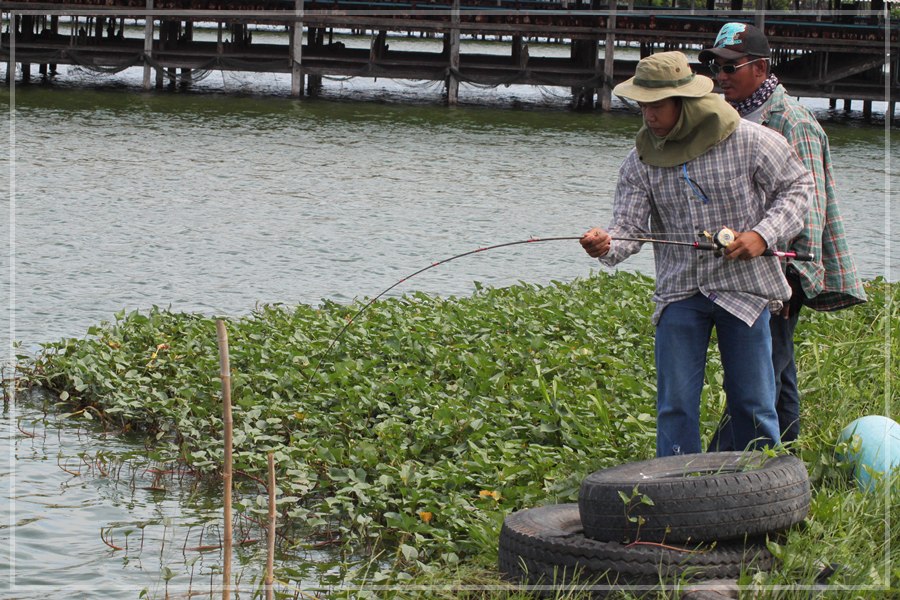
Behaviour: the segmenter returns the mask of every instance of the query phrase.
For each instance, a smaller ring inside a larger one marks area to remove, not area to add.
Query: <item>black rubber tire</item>
[[[506,579],[524,584],[533,592],[554,595],[562,588],[588,590],[600,597],[614,589],[641,592],[659,589],[661,584],[697,579],[735,579],[744,568],[771,569],[774,559],[762,540],[735,541],[678,548],[656,544],[627,545],[590,539],[584,536],[577,503],[546,506],[520,511],[507,516],[501,530],[499,542],[499,569]]]
[[[579,497],[579,508],[586,537],[602,541],[630,542],[635,540],[674,543],[736,539],[761,535],[786,529],[802,521],[809,511],[810,489],[806,467],[800,459],[792,456],[767,457],[763,452],[719,452],[666,457],[626,464],[592,473],[582,481]],[[646,496],[653,504],[641,501]]]

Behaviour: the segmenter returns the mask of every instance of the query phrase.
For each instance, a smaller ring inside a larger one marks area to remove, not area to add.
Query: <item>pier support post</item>
[[[151,66],[149,60],[152,56],[153,38],[153,18],[148,13],[145,17],[144,40],[144,56],[143,79],[143,90],[150,90],[150,84]],[[153,0],[146,0],[146,8],[148,11],[153,9]],[[159,72],[156,77],[159,79]]]
[[[189,45],[193,40],[193,21],[185,21],[183,29],[184,31],[183,36],[179,38],[179,42],[183,41]],[[186,68],[181,68],[180,80],[179,82],[182,87],[189,87],[192,83],[192,69]]]
[[[513,64],[521,69],[525,69],[529,58],[527,46],[524,42],[524,39],[522,35],[512,35],[512,41],[511,56]]]
[[[380,30],[371,41],[369,61],[374,62],[385,57],[387,50],[386,38],[387,34],[387,30]],[[319,45],[324,44],[324,34],[318,39]],[[322,34],[321,29],[319,34]]]
[[[614,30],[616,26],[616,3],[612,2],[610,8],[610,12],[607,22],[607,32],[605,42],[605,51],[603,65],[604,79],[601,94],[601,110],[610,112],[612,103],[612,94],[614,70],[614,51],[615,37]]]
[[[33,40],[37,34],[38,31],[46,27],[46,17],[36,17],[34,25],[29,33],[30,39]],[[48,63],[39,63],[39,73],[43,79],[46,79],[48,72]]]
[[[460,62],[460,31],[459,27],[460,21],[460,0],[453,0],[451,14],[451,28],[449,34],[449,70],[446,83],[447,91],[447,104],[454,107],[458,102],[459,81],[456,74],[458,73]]]
[[[302,21],[304,9],[304,0],[295,0],[295,9],[294,13],[295,19],[293,24],[290,48],[291,56],[291,95],[294,97],[301,97],[303,93],[304,83],[304,75],[302,65],[302,49],[303,27]]]
[[[863,103],[863,117],[867,120],[871,119],[872,113],[872,101],[866,99]]]
[[[846,112],[850,112],[851,110],[852,104],[852,100],[850,99],[844,99],[844,111]]]
[[[584,40],[578,39],[572,40],[570,54],[575,67],[588,69],[594,74],[598,74],[599,64],[599,49],[598,38]],[[572,86],[571,91],[573,98],[573,108],[577,110],[591,110],[594,106],[594,99],[596,92],[596,88],[588,86]]]
[[[55,15],[51,16],[50,23],[50,29],[52,34],[54,38],[58,35],[59,25],[59,17]],[[51,77],[57,74],[57,63],[50,63],[49,67]]]
[[[6,82],[14,85],[16,64],[15,60],[16,40],[16,31],[18,16],[11,12],[9,14],[9,31],[10,35],[9,44],[9,58],[7,63]]]
[[[320,27],[309,27],[307,30],[307,47],[312,51],[322,52],[324,48],[325,29]],[[317,96],[321,91],[323,78],[321,74],[308,74],[306,77],[306,92],[308,96],[313,97]]]
[[[600,64],[599,51],[599,38],[593,38],[589,40],[589,52],[588,57],[590,61],[590,67],[593,73],[598,73]],[[586,90],[586,93],[589,97],[589,103],[587,108],[593,109],[595,106],[595,99],[597,96],[597,88],[591,87]]]
[[[34,17],[30,15],[22,15],[19,22],[21,26],[20,33],[22,41],[30,41],[33,39],[34,21]],[[31,63],[21,62],[22,78],[23,83],[28,83],[31,79]]]
[[[761,31],[765,32],[765,20],[766,0],[756,0],[754,20],[754,26],[758,28]]]

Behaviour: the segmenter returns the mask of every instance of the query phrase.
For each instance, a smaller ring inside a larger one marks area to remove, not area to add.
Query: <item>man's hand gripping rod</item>
[[[614,240],[643,242],[648,243],[688,246],[698,250],[705,250],[719,253],[735,239],[734,232],[727,228],[723,228],[714,234],[710,234],[704,231],[699,234],[712,241],[706,242],[685,242],[647,238],[623,237],[613,237]],[[794,251],[783,251],[766,248],[761,256],[773,256],[784,259],[791,259],[799,261],[814,261],[814,255],[810,254],[798,253]]]

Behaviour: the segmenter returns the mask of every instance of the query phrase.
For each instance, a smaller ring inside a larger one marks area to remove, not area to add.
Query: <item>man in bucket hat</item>
[[[735,442],[742,448],[777,444],[778,434],[768,309],[791,297],[777,258],[761,254],[800,231],[812,191],[812,178],[783,138],[766,128],[744,121],[713,89],[712,79],[692,73],[686,57],[681,52],[663,52],[641,59],[632,78],[615,87],[614,94],[638,102],[644,119],[634,147],[620,168],[610,226],[588,230],[580,242],[588,254],[611,267],[640,250],[644,242],[618,238],[630,238],[693,242],[700,231],[716,231],[725,226],[735,231],[735,239],[724,250],[724,256],[696,250],[687,245],[653,244],[656,276],[654,325],[657,378],[657,456],[701,452],[699,417],[707,350],[713,326],[716,330]]]
[[[782,442],[789,443],[797,439],[800,429],[800,403],[793,339],[801,308],[805,306],[822,311],[838,310],[866,301],[866,296],[846,240],[838,203],[827,136],[810,110],[788,95],[776,76],[770,72],[770,49],[766,36],[754,26],[742,23],[726,23],[720,30],[712,47],[702,50],[699,57],[713,72],[726,100],[746,119],[763,125],[784,135],[813,177],[815,189],[803,230],[790,242],[788,249],[813,255],[815,261],[785,264],[785,273],[792,290],[792,296],[779,315],[773,316],[770,322],[772,337],[777,410]],[[710,447],[724,450],[734,448],[727,412]]]

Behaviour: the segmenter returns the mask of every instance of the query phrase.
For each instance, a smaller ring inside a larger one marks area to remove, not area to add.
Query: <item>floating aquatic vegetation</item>
[[[418,293],[378,301],[323,355],[336,335],[363,304],[262,305],[250,316],[228,319],[234,411],[234,460],[237,485],[252,491],[265,476],[267,452],[275,454],[280,532],[298,549],[340,545],[377,556],[378,564],[427,574],[439,565],[494,564],[499,525],[510,510],[576,500],[581,478],[597,469],[653,456],[655,443],[655,375],[653,367],[652,280],[639,275],[601,273],[586,279],[540,286],[524,284],[500,289],[481,287],[469,298],[441,298]],[[220,386],[214,317],[156,309],[117,314],[114,321],[93,327],[85,338],[52,342],[22,367],[27,381],[58,393],[61,411],[74,419],[92,419],[111,429],[144,433],[160,461],[176,458],[214,483],[219,478],[223,455]],[[832,454],[834,439],[847,419],[896,407],[897,344],[897,286],[878,280],[869,283],[870,303],[834,314],[805,311],[797,337],[805,429],[800,448],[815,485],[833,485],[836,467]],[[721,367],[711,351],[701,429],[711,433],[721,410]],[[830,548],[829,526],[818,526],[815,540],[790,541],[777,550],[786,557],[807,543]],[[831,519],[821,498],[813,503],[811,519]],[[262,509],[247,501],[235,507],[249,514]]]

